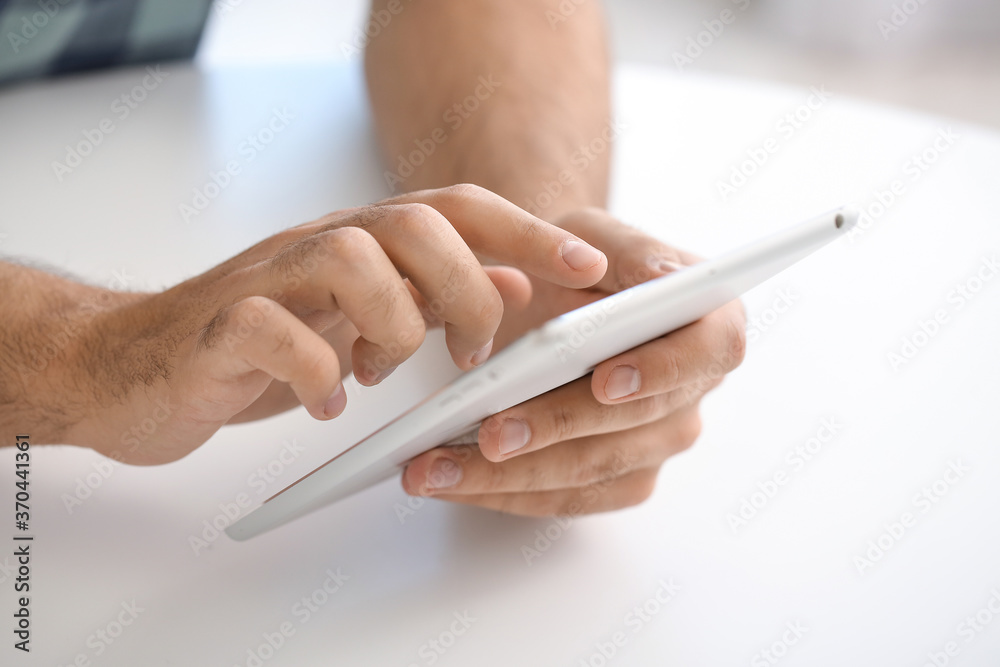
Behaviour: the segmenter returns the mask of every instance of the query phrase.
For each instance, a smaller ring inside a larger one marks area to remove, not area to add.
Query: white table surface
[[[301,410],[260,423],[228,428],[182,462],[155,468],[116,467],[100,478],[101,457],[74,447],[36,448],[33,465],[34,541],[33,651],[29,660],[9,647],[14,594],[9,572],[0,568],[2,665],[252,665],[267,633],[294,631],[263,665],[922,665],[954,640],[949,664],[967,667],[1000,663],[1000,618],[986,607],[1000,583],[999,279],[990,280],[960,309],[952,292],[1000,250],[1000,136],[974,127],[845,99],[829,99],[789,138],[775,127],[780,118],[808,101],[809,91],[627,68],[618,74],[616,100],[625,129],[615,158],[614,213],[676,244],[707,256],[849,199],[866,205],[898,178],[906,191],[860,235],[844,240],[746,295],[747,312],[770,323],[756,331],[745,364],[703,402],[704,432],[697,446],[667,463],[653,499],[634,509],[557,524],[428,501],[399,519],[408,499],[394,480],[246,544],[219,537],[197,553],[189,541],[242,493],[256,504],[402,410],[454,373],[438,347],[429,346],[377,391],[350,387],[351,407],[336,423],[315,423]],[[123,275],[134,290],[162,287],[204,270],[282,227],[386,195],[358,70],[351,66],[201,71],[169,64],[170,75],[124,120],[111,109],[112,100],[142,81],[142,70],[126,70],[0,91],[0,253],[35,259],[105,285]],[[235,158],[243,170],[204,212],[186,224],[177,210],[210,175]],[[60,183],[50,164],[106,117],[116,129]],[[725,203],[716,183],[771,136],[779,150]],[[887,356],[939,309],[949,318],[911,361],[894,370]],[[255,160],[246,163],[239,144],[266,124],[277,107],[295,118]],[[787,482],[735,533],[728,517],[765,482],[783,471]],[[908,511],[915,519],[878,562],[860,572],[856,558]],[[915,181],[906,162],[950,126],[959,138]],[[818,433],[825,418],[838,423],[834,436],[801,467],[786,457]],[[952,461],[969,469],[933,504],[913,498],[946,474]],[[4,449],[2,489],[13,490],[13,450]],[[70,512],[65,503],[89,477],[93,492]],[[322,592],[328,573],[349,576],[332,595]],[[143,609],[117,634],[123,604]],[[793,302],[782,314],[767,311],[784,290]],[[289,441],[302,449],[287,466],[278,456]],[[679,588],[668,602],[656,601],[663,580]],[[278,476],[263,483],[254,471],[270,464]],[[961,624],[982,610],[980,631]],[[616,638],[621,645],[610,660],[600,656]],[[796,622],[806,629],[798,640],[785,629]],[[769,661],[759,652],[772,646],[782,658]],[[301,599],[323,600],[307,615]],[[97,637],[101,630],[119,635],[109,645]],[[540,550],[529,565],[523,546]],[[476,619],[465,630],[454,614]]]

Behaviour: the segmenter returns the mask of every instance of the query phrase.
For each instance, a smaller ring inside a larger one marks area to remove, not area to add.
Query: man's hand
[[[479,447],[441,447],[412,460],[402,479],[408,492],[530,516],[571,515],[615,509],[639,503],[651,494],[660,466],[669,457],[689,447],[700,434],[699,400],[742,361],[745,348],[745,321],[742,305],[736,300],[695,323],[599,364],[592,374],[487,419],[479,431]],[[589,209],[565,216],[556,223],[604,251],[609,261],[609,272],[591,289],[569,289],[533,280],[534,293],[530,306],[519,313],[508,313],[497,334],[498,347],[553,316],[694,262],[698,259],[621,224],[599,209]]]
[[[11,369],[21,377],[20,403],[0,410],[0,425],[63,422],[55,442],[85,445],[131,464],[163,463],[185,456],[228,422],[264,416],[302,403],[313,417],[326,420],[340,415],[347,401],[340,378],[352,368],[362,385],[376,385],[421,345],[427,321],[443,322],[452,358],[461,369],[470,369],[488,359],[504,307],[503,300],[522,305],[530,299],[530,285],[521,268],[542,283],[551,281],[566,288],[587,288],[606,274],[606,256],[569,232],[539,220],[496,195],[475,186],[455,186],[447,189],[417,192],[372,206],[342,211],[276,235],[206,273],[159,294],[122,295],[121,302],[86,318],[69,304],[46,322],[54,331],[68,322],[74,324],[57,361],[35,375],[23,366]],[[482,268],[473,251],[485,253],[508,267]],[[25,319],[23,329],[36,334],[40,317]],[[31,281],[12,266],[0,276]],[[7,328],[4,336],[19,336],[17,329]],[[7,349],[27,342],[5,341]]]
[[[509,308],[495,340],[499,347],[554,316],[695,259],[615,222],[598,208],[567,214],[587,206],[606,206],[612,137],[608,49],[601,3],[574,3],[570,17],[559,0],[458,0],[408,5],[366,48],[366,73],[377,130],[389,170],[412,151],[413,141],[445,130],[448,139],[404,178],[402,187],[418,189],[460,181],[475,182],[591,241],[608,255],[609,271],[593,290],[566,289],[532,280],[533,298],[523,313]],[[662,461],[692,443],[700,430],[697,408],[700,397],[742,359],[744,337],[742,308],[736,302],[690,326],[601,364],[590,376],[490,418],[480,430],[479,447],[439,448],[412,460],[402,480],[406,491],[528,515],[572,514],[632,505],[649,494]],[[485,74],[500,84],[457,124],[445,124],[449,110],[459,108]],[[373,11],[385,10],[388,0],[373,0]]]

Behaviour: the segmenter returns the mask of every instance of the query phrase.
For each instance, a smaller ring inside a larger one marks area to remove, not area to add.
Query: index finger
[[[596,287],[610,293],[618,292],[700,261],[697,256],[678,249],[618,220],[602,209],[589,208],[574,212],[560,220],[560,224],[566,229],[577,234],[588,242],[600,248],[605,252],[609,262],[609,268]]]
[[[478,186],[463,184],[435,190],[419,191],[388,200],[383,204],[422,203],[431,206],[443,215],[456,229],[471,249],[500,263],[516,267],[545,280],[565,287],[576,288],[590,287],[602,279],[607,269],[608,261],[604,253],[577,236],[530,214],[498,195]]]

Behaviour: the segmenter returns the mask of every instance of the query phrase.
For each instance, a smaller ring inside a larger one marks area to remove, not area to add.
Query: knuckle
[[[504,306],[503,301],[498,291],[491,285],[484,295],[481,296],[482,304],[476,321],[483,323],[483,326],[493,331],[498,327],[502,319],[504,311]]]
[[[530,502],[526,502],[525,496],[518,493],[501,493],[496,507],[497,511],[506,514],[519,516],[540,517],[545,516],[545,502],[544,498],[533,498]]]
[[[570,517],[579,514],[581,503],[578,499],[578,494],[569,494],[561,493],[553,497],[547,510],[547,516],[560,517]]]
[[[650,238],[643,233],[623,225],[630,232],[631,240],[626,244],[627,251],[620,265],[616,288],[625,289],[645,282],[662,273],[662,264],[676,265],[681,263],[677,251],[663,244],[654,244],[651,250]]]
[[[570,439],[574,434],[578,420],[572,409],[564,404],[560,403],[553,407],[550,417],[551,438],[553,442],[560,442]]]
[[[652,253],[647,252],[646,265],[651,269],[659,269],[665,263],[672,265],[685,265],[684,259],[678,249],[665,244],[656,244]],[[648,237],[643,236],[646,242],[639,247],[638,253],[648,248]]]
[[[660,357],[659,362],[659,370],[661,378],[661,389],[666,390],[679,386],[682,374],[679,356],[675,352],[670,351]]]
[[[373,341],[371,346],[366,348],[363,364],[366,370],[376,374],[396,366],[415,352],[422,342],[424,337],[424,329],[405,329],[397,331],[394,336],[390,335],[384,336],[377,341]]]
[[[422,318],[415,318],[414,323],[406,328],[397,335],[397,341],[404,356],[408,357],[415,352],[423,343],[426,337],[426,325]]]
[[[721,383],[723,376],[720,375],[716,377],[706,377],[685,386],[673,392],[670,398],[671,412],[698,405],[703,396],[710,390],[712,383]]]
[[[199,349],[210,350],[214,348],[223,331],[227,326],[232,313],[231,308],[224,308],[218,311],[200,332],[197,343]]]
[[[466,445],[453,446],[453,452],[457,460],[462,463],[468,463],[478,451],[478,446]]]
[[[251,322],[256,321],[272,313],[275,306],[273,301],[265,297],[256,295],[247,297],[234,304],[230,308],[230,317],[226,318],[228,326],[237,326],[242,322]]]
[[[725,379],[725,375],[720,375],[716,377],[709,378],[707,382],[703,384],[702,389],[702,394],[703,394],[715,389],[723,383]]]
[[[627,259],[619,262],[617,278],[614,285],[616,291],[624,290],[645,282],[653,277],[653,269],[648,265],[654,261],[648,258],[645,261],[639,257],[630,255]]]
[[[526,508],[521,509],[520,513],[535,517],[549,517],[558,516],[565,513],[565,508],[570,504],[567,497],[569,494],[564,491],[556,491],[542,492],[533,497]]]
[[[280,276],[288,283],[296,273],[298,268],[311,253],[314,247],[314,242],[310,236],[304,239],[292,241],[284,245],[266,264],[274,273]]]
[[[724,354],[726,370],[732,370],[739,366],[745,358],[747,343],[747,339],[745,328],[737,321],[727,320],[725,336],[726,349]]]
[[[281,353],[291,353],[295,347],[295,340],[291,331],[287,328],[282,329],[284,330],[275,333],[274,340],[274,346],[271,353],[273,355]],[[316,367],[321,364],[320,359],[315,356],[310,356],[310,359],[315,362]]]
[[[549,481],[551,476],[544,466],[537,465],[533,465],[526,469],[524,475],[523,490],[527,492],[542,491],[550,488]]]
[[[700,414],[695,410],[686,418],[681,423],[678,428],[678,441],[679,447],[678,451],[684,451],[690,448],[697,440],[701,435],[703,424]]]
[[[615,227],[621,224],[618,220],[612,217],[603,209],[592,206],[586,206],[570,211],[559,218],[558,226],[571,233],[577,235],[585,234],[589,230],[595,227],[607,228],[611,225]]]
[[[379,320],[382,325],[387,325],[393,321],[402,303],[402,295],[398,286],[383,280],[377,280],[367,288],[360,301],[361,305],[360,316],[366,319],[370,317]]]
[[[243,299],[218,311],[200,332],[197,342],[199,349],[211,350],[216,347],[221,341],[225,341],[231,352],[235,343],[239,344],[251,338],[265,324],[277,305],[274,301],[265,297],[255,295]]]
[[[570,475],[570,486],[575,487],[584,487],[613,479],[621,474],[617,469],[617,455],[615,451],[608,452],[598,448],[589,448],[583,447],[580,451],[578,463],[574,467]]]
[[[332,348],[325,348],[323,352],[316,354],[297,354],[294,358],[297,363],[301,365],[300,377],[313,379],[334,385],[340,380],[340,367],[339,360]]]
[[[351,226],[344,226],[322,232],[312,237],[313,244],[322,246],[325,250],[342,259],[353,261],[369,257],[371,252],[379,245],[374,238],[362,228]]]
[[[649,499],[655,490],[658,475],[657,474],[658,470],[645,470],[634,473],[628,480],[622,480],[625,485],[625,489],[622,500],[623,506],[628,507],[639,505]]]
[[[486,328],[499,325],[499,320],[503,311],[502,300],[483,273],[487,284],[482,285],[477,274],[480,269],[462,258],[455,258],[442,268],[440,282],[432,286],[425,286],[429,297],[428,306],[431,313],[450,322],[462,325]]]
[[[506,467],[501,463],[486,462],[485,486],[482,492],[494,492],[503,490],[506,477]]]
[[[535,247],[544,237],[544,225],[548,224],[532,218],[528,218],[523,223],[516,226],[516,237],[518,243],[523,244],[521,247]]]
[[[445,277],[443,283],[440,287],[440,292],[441,298],[449,304],[453,302],[468,288],[472,274],[471,267],[465,262],[456,260],[449,263],[444,273]]]
[[[350,226],[365,229],[376,225],[388,216],[392,207],[383,203],[378,203],[350,210],[346,215],[342,212],[332,214],[321,220],[324,224],[320,228],[321,233],[346,226]]]
[[[342,227],[348,222],[344,211],[335,211],[322,215],[321,217],[306,225],[319,233]],[[297,230],[294,227],[290,230]]]
[[[302,238],[302,233],[300,229],[296,227],[290,227],[279,231],[270,237],[267,241],[274,243],[277,248],[281,249],[293,245]]]
[[[407,203],[392,206],[392,226],[398,229],[402,228],[411,233],[424,236],[431,234],[437,235],[442,225],[446,220],[438,211],[428,204],[420,203]]]
[[[464,200],[485,198],[490,192],[483,187],[469,183],[459,183],[441,189],[441,193],[445,196],[451,199],[459,199]]]
[[[673,410],[674,406],[674,397],[668,392],[631,402],[628,406],[635,410],[633,422],[636,425],[647,424],[662,418]]]

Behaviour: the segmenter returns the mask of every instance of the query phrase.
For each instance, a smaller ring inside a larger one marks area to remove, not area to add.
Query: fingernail
[[[635,367],[623,365],[614,368],[606,381],[605,390],[606,397],[610,400],[615,400],[629,396],[638,392],[640,385],[640,373]]]
[[[684,268],[682,264],[668,260],[660,260],[658,264],[659,270],[665,273],[673,272]]]
[[[377,384],[383,381],[388,377],[396,370],[397,366],[395,366],[384,370],[375,377],[372,383]]]
[[[561,251],[562,256],[566,264],[571,268],[578,271],[582,271],[591,268],[601,261],[603,254],[595,248],[587,244],[577,241],[570,240],[563,244]]]
[[[338,416],[346,409],[347,397],[342,383],[339,383],[335,391],[325,403],[323,413],[329,418],[333,418]]]
[[[471,358],[471,364],[474,366],[478,366],[485,362],[491,352],[494,341],[492,338],[488,343],[477,351]]]
[[[531,434],[527,423],[519,419],[509,419],[504,422],[500,431],[498,448],[501,455],[505,455],[523,448],[529,441]]]
[[[429,489],[436,489],[449,488],[458,484],[462,478],[462,469],[457,463],[450,459],[446,458],[440,458],[434,462],[428,472],[425,485]]]

